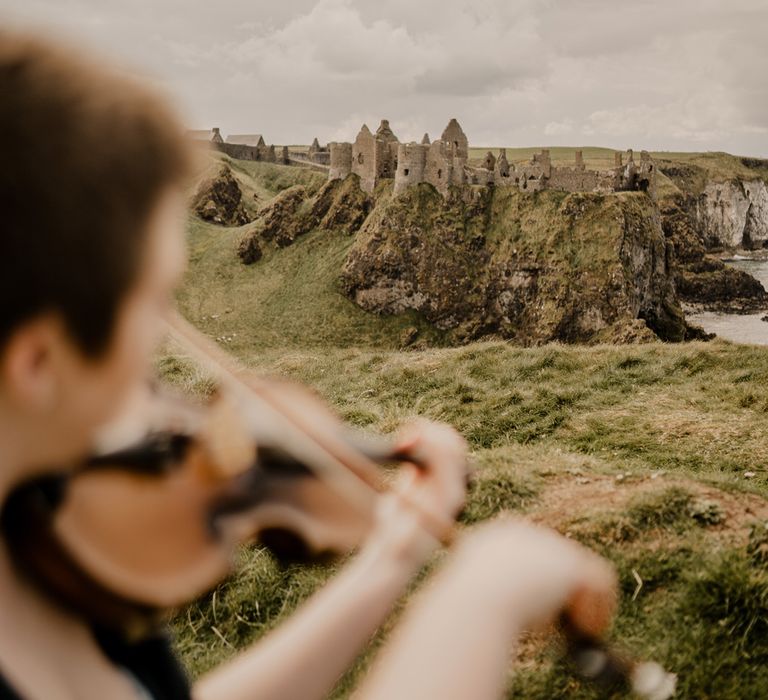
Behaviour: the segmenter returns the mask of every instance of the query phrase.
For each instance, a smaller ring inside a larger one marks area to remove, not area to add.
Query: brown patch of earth
[[[595,474],[578,471],[565,475],[560,474],[546,478],[546,485],[535,505],[526,514],[530,519],[566,533],[574,522],[591,516],[618,514],[624,511],[635,497],[663,491],[673,487],[681,488],[692,494],[694,501],[711,501],[718,504],[724,516],[722,522],[707,528],[725,539],[746,541],[751,524],[757,520],[768,521],[768,500],[756,494],[727,492],[716,487],[677,477],[671,477],[660,472],[648,476]]]

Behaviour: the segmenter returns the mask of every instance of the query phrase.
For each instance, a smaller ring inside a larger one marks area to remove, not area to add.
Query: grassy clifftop
[[[734,179],[749,180],[762,179],[768,182],[768,160],[738,156],[723,152],[682,152],[660,151],[651,153],[652,158],[657,161],[662,171],[658,175],[658,186],[660,197],[670,197],[688,190],[690,186],[698,186],[705,181],[721,182]],[[614,167],[614,149],[595,147],[549,147],[552,163],[561,166],[573,165],[576,150],[581,150],[586,167],[592,169],[605,169]],[[540,151],[541,147],[506,148],[507,156],[510,163],[521,164],[529,161],[534,154]],[[499,148],[486,148],[476,147],[470,149],[470,159],[479,165],[488,150],[496,154]],[[687,173],[688,182],[681,181],[677,175],[669,176],[664,173],[665,169]]]
[[[496,334],[527,344],[556,340],[579,342],[653,336],[643,322],[665,339],[681,339],[687,331],[675,297],[660,223],[649,199],[641,193],[569,194],[552,191],[529,195],[508,189],[464,188],[446,200],[426,184],[393,198],[390,183],[382,183],[369,203],[354,196],[355,181],[325,184],[323,175],[293,167],[235,161],[217,156],[229,164],[257,221],[242,227],[221,227],[190,218],[190,269],[178,299],[185,314],[212,335],[223,338],[234,347],[273,347],[301,342],[307,345],[400,347],[405,340],[432,346]],[[235,252],[244,237],[256,242],[259,253],[254,264],[243,266]],[[323,208],[310,225],[296,223]]]

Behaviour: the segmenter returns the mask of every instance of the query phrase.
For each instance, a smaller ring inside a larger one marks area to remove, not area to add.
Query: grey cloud
[[[459,117],[473,143],[489,145],[597,145],[699,150],[730,150],[768,157],[768,86],[763,79],[768,53],[763,34],[768,22],[768,7],[763,0],[646,0],[629,3],[612,0],[399,0],[292,0],[288,2],[240,0],[219,3],[167,0],[0,0],[0,21],[46,27],[106,53],[163,83],[184,108],[192,125],[219,125],[226,131],[259,131],[275,142],[307,142],[312,138],[353,138],[362,121],[388,116],[401,138],[419,138],[424,131],[439,133],[450,116]]]

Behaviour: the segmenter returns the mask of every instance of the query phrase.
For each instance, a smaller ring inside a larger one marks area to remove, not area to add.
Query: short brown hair
[[[75,341],[87,355],[98,356],[108,347],[119,305],[136,280],[144,248],[144,234],[151,213],[165,187],[181,182],[189,166],[189,154],[180,124],[163,99],[137,81],[101,67],[53,42],[0,32],[0,350],[21,323],[47,311],[59,313]]]

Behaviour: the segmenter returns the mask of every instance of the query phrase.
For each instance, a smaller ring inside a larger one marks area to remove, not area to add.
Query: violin
[[[363,541],[372,527],[377,494],[386,490],[379,464],[405,460],[408,455],[396,455],[388,441],[366,438],[344,425],[308,389],[283,381],[255,379],[208,346],[209,365],[223,377],[224,388],[200,406],[166,392],[153,392],[151,420],[129,444],[96,454],[70,469],[55,471],[16,487],[4,505],[1,523],[12,557],[46,593],[95,624],[139,635],[157,625],[167,612],[207,592],[230,572],[237,545],[254,540],[272,551],[281,562],[327,560],[351,551]],[[176,318],[171,333],[183,342],[198,332]],[[227,360],[226,371],[215,364]]]
[[[257,379],[214,343],[177,315],[168,320],[170,336],[217,375],[222,386],[203,404],[195,404],[166,392],[153,392],[153,415],[137,434],[110,449],[102,449],[71,469],[54,471],[18,486],[6,500],[0,521],[13,560],[45,593],[93,623],[136,638],[152,630],[174,609],[206,593],[231,571],[234,554],[240,544],[254,541],[270,549],[280,561],[326,560],[352,551],[365,540],[373,525],[379,495],[388,489],[383,465],[410,463],[418,468],[420,461],[417,452],[397,450],[387,439],[373,438],[350,429],[307,389],[285,381]],[[582,674],[597,681],[631,683],[641,665],[630,663],[609,650],[602,641],[569,634],[568,654]],[[455,538],[455,526],[401,497],[417,511],[424,529],[438,541],[449,547]],[[669,680],[661,668],[651,686]]]

